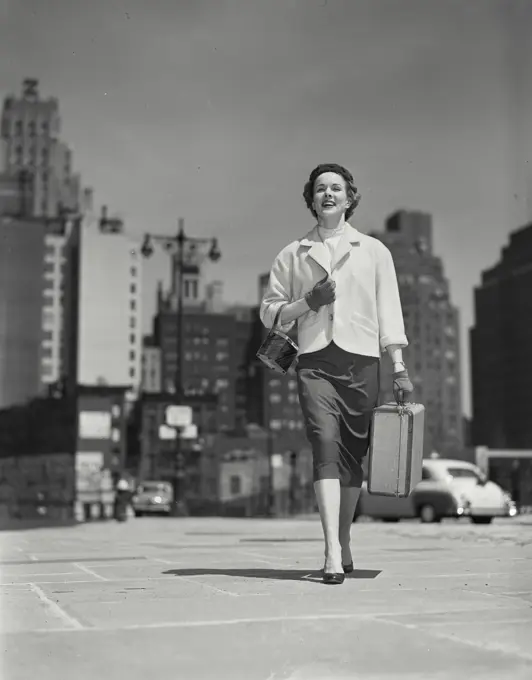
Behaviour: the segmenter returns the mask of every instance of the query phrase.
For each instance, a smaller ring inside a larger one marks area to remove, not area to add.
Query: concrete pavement
[[[105,522],[63,528],[0,532],[3,680],[84,680],[126,678],[168,680],[223,679],[241,680],[414,679],[523,680],[532,678],[532,519],[504,520],[490,526],[474,526],[466,522],[446,522],[442,525],[355,523],[352,532],[356,570],[341,587],[323,586],[318,572],[324,561],[319,520],[164,519],[142,518],[123,523]]]

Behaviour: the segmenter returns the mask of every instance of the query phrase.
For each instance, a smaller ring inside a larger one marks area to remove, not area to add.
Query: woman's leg
[[[350,548],[350,532],[356,507],[360,494],[361,489],[354,487],[342,487],[340,493],[339,530],[339,541],[341,546],[342,564],[347,565],[352,562],[352,556]]]
[[[340,483],[338,479],[320,479],[315,482],[314,485],[325,541],[326,555],[324,571],[328,573],[343,573],[342,564],[342,555],[339,537],[340,493]]]

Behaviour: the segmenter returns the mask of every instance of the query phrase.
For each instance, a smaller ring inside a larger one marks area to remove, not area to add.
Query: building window
[[[130,317],[130,328],[136,328],[136,318],[134,317]]]
[[[136,309],[136,301],[134,300],[130,300],[130,309],[133,311],[137,310]]]
[[[135,334],[131,334],[129,338],[130,342],[132,345],[136,344],[136,336]]]
[[[15,126],[15,135],[18,136],[22,136],[23,130],[22,121],[16,121]]]
[[[129,357],[130,361],[135,361],[136,357],[136,355],[135,351],[131,350],[129,353]]]
[[[232,495],[237,495],[241,493],[241,477],[237,475],[232,475],[230,479],[230,491]]]
[[[280,403],[282,399],[281,395],[277,393],[271,393],[269,399],[270,403]]]
[[[131,283],[133,284],[130,284],[130,293],[132,294],[136,294],[137,288],[137,287],[135,283]]]
[[[135,378],[136,372],[135,373],[135,368],[131,367],[129,370],[129,377],[131,378]]]
[[[133,267],[130,268],[130,272],[131,276],[136,277],[137,275],[137,268],[133,266]]]
[[[41,374],[41,376],[44,380],[53,376],[53,369],[52,365],[48,364],[43,364]]]
[[[49,126],[47,121],[43,122],[41,126],[42,132],[45,136],[46,135],[49,133]]]
[[[52,341],[54,335],[52,330],[44,330],[43,333],[42,337],[44,341]]]
[[[42,358],[51,358],[52,356],[52,347],[46,346],[42,348]]]

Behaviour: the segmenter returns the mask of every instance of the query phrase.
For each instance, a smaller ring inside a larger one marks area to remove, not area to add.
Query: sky
[[[313,226],[301,195],[307,175],[319,162],[338,162],[352,169],[363,199],[351,222],[364,233],[381,229],[388,214],[400,208],[427,211],[433,215],[435,253],[443,258],[453,301],[461,312],[464,413],[470,413],[468,328],[473,324],[473,290],[483,270],[495,264],[510,232],[532,218],[527,180],[532,104],[530,89],[532,62],[532,2],[523,0],[152,0],[0,0],[0,97],[19,92],[23,77],[39,78],[41,96],[59,98],[63,139],[74,148],[74,164],[86,185],[94,187],[96,203],[125,218],[127,229],[140,237],[144,232],[174,233],[180,216],[190,236],[218,236],[223,255],[217,264],[208,266],[209,277],[224,280],[227,301],[257,303],[257,276],[268,270],[277,251]],[[144,327],[149,331],[156,280],[170,268],[161,253],[145,264]]]

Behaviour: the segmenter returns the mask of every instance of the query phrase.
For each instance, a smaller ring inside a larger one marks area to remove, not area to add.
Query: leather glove
[[[393,374],[393,393],[397,404],[401,404],[405,403],[413,392],[414,388],[409,378],[407,369]]]
[[[332,303],[335,299],[335,289],[336,285],[335,281],[328,276],[327,276],[315,285],[314,288],[305,295],[305,300],[312,311],[317,312],[321,307]]]

